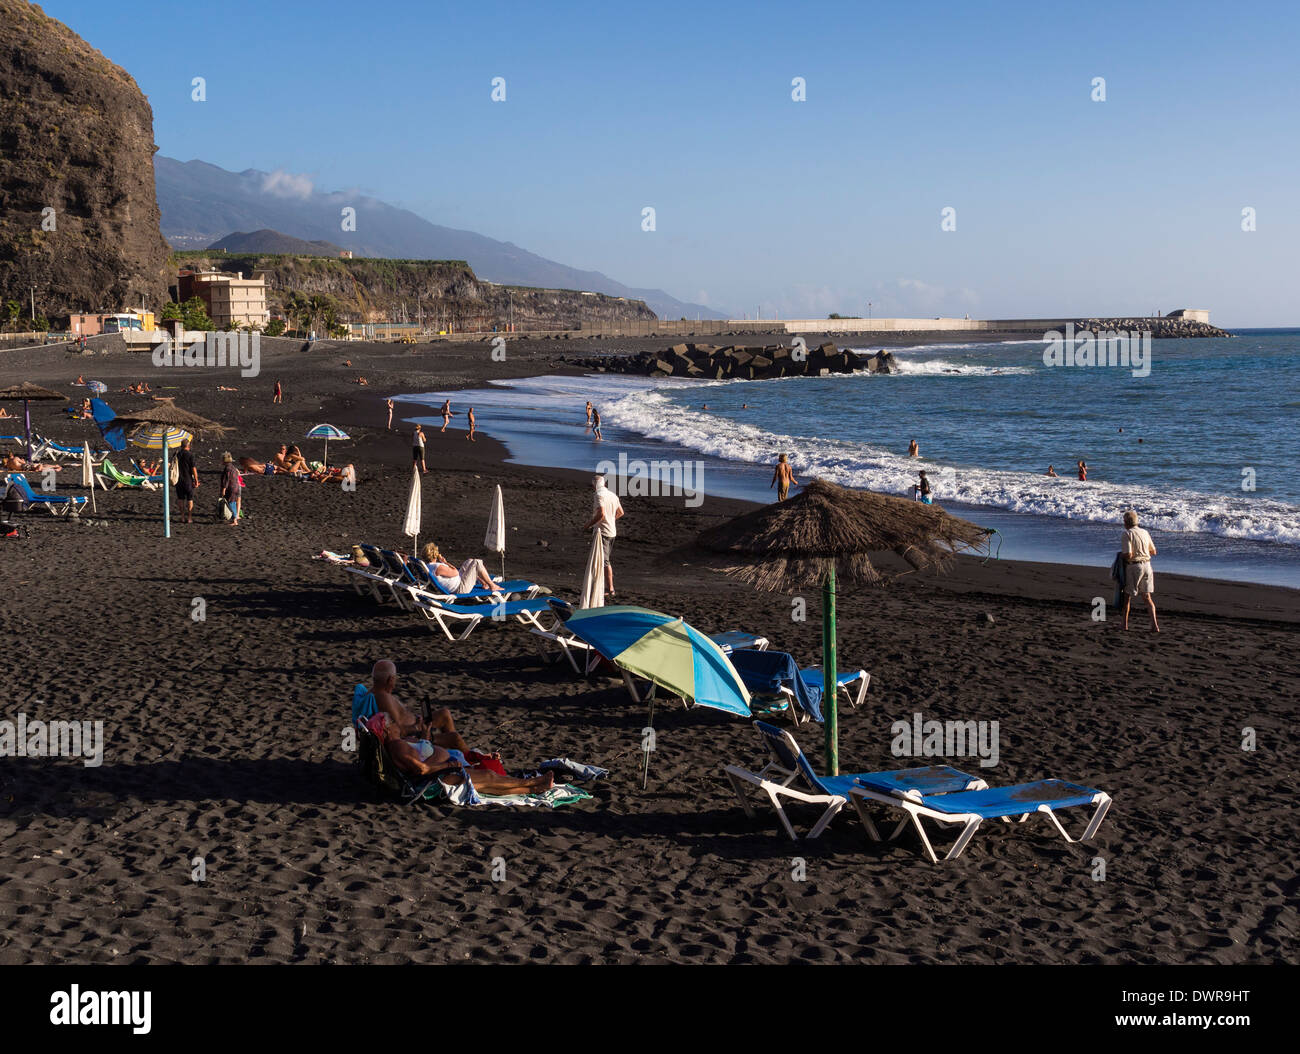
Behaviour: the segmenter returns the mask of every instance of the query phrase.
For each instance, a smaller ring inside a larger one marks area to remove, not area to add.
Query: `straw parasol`
[[[837,575],[854,584],[876,585],[897,576],[875,566],[871,554],[892,550],[914,569],[945,569],[956,552],[978,549],[991,533],[936,506],[887,495],[845,488],[816,479],[790,500],[767,505],[700,533],[696,545],[729,560],[722,570],[763,591],[790,591],[820,585],[823,598],[823,658],[826,743],[828,774],[838,775],[835,599]]]
[[[15,385],[0,389],[0,401],[23,401],[24,410],[26,458],[30,460],[32,455],[31,440],[30,401],[68,401],[67,397],[59,393],[25,381]]]
[[[124,426],[125,434],[133,439],[141,433],[155,433],[168,437],[183,431],[218,438],[224,435],[229,429],[217,423],[175,406],[171,397],[161,397],[153,407],[120,415],[115,419],[114,424],[120,423]],[[169,451],[172,444],[169,437],[159,440],[163,454],[163,477],[162,481],[164,524],[164,537],[170,537]]]

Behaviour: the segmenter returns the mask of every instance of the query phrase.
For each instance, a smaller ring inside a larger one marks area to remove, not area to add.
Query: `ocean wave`
[[[641,390],[609,402],[603,412],[608,424],[723,460],[759,464],[774,464],[778,452],[787,452],[798,478],[824,478],[846,486],[901,495],[910,494],[918,469],[926,468],[938,500],[1059,518],[1114,524],[1123,509],[1136,509],[1146,527],[1163,531],[1204,533],[1228,538],[1261,540],[1300,546],[1300,508],[1275,500],[1247,495],[1214,495],[1179,489],[1047,477],[1043,474],[919,462],[864,443],[776,433],[719,416],[687,410],[656,390]]]
[[[940,375],[975,376],[1015,375],[1030,375],[1035,372],[1032,367],[1001,365],[997,366],[960,363],[940,359],[923,361],[896,359],[899,374],[925,376]]]

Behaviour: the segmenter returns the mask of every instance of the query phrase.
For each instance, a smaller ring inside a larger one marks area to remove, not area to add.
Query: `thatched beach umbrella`
[[[114,421],[115,425],[120,423],[124,426],[126,435],[133,438],[142,433],[156,432],[169,436],[184,432],[219,437],[228,431],[227,427],[175,406],[170,398],[160,398],[156,406],[120,415]],[[169,449],[172,444],[169,438],[160,442],[163,454],[162,488],[163,492],[164,537],[170,537]]]
[[[871,554],[892,550],[915,569],[945,568],[955,553],[980,547],[990,532],[932,505],[887,495],[849,489],[816,479],[790,500],[767,505],[702,532],[697,539],[699,547],[737,561],[722,570],[764,591],[791,591],[818,585],[822,588],[824,697],[827,764],[829,774],[838,775],[837,685],[835,608],[837,573],[850,583],[874,585],[892,576],[873,565]]]
[[[26,458],[30,460],[32,455],[30,411],[29,402],[34,400],[41,401],[68,401],[67,397],[61,394],[25,381],[19,384],[0,389],[0,401],[23,401],[24,410]]]

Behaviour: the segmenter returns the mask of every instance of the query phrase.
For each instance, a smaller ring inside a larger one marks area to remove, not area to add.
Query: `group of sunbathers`
[[[376,718],[371,721],[371,728],[377,727],[386,750],[396,766],[410,776],[436,776],[444,785],[459,786],[467,774],[476,790],[489,795],[544,794],[554,786],[554,776],[548,772],[532,778],[512,777],[505,772],[498,753],[485,754],[471,750],[457,730],[450,709],[425,707],[425,717],[417,716],[394,695],[397,678],[396,665],[390,660],[381,660],[372,667],[371,688],[377,709]]]
[[[61,471],[62,466],[54,462],[49,463],[29,461],[13,452],[9,452],[3,459],[4,468],[8,471],[26,471],[39,472],[52,471],[56,472]]]
[[[122,392],[136,394],[147,394],[151,392],[151,389],[147,383],[142,381],[119,390]]]
[[[312,464],[307,462],[297,445],[289,446],[282,443],[277,451],[266,463],[247,457],[239,458],[242,471],[262,475],[287,474],[320,482],[350,480],[355,483],[356,476],[353,464],[330,467],[319,462]]]

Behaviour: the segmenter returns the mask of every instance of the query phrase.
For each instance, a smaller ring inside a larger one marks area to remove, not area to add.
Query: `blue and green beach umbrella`
[[[350,439],[349,435],[332,424],[324,423],[315,426],[306,433],[306,438],[312,439],[321,438],[325,440],[323,463],[328,467],[328,443],[330,439],[342,440]]]
[[[750,718],[749,693],[725,654],[711,639],[679,618],[640,607],[616,605],[577,611],[566,621],[564,627],[619,667],[693,703]]]

